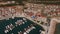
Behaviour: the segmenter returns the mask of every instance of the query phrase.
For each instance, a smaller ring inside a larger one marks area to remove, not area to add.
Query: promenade
[[[50,24],[49,31],[48,29],[48,34],[54,34],[56,28],[56,24],[59,23],[60,23],[60,21],[59,17],[55,18],[52,18]]]

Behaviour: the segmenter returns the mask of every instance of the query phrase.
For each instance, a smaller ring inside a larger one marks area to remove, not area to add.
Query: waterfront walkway
[[[48,34],[54,34],[57,22],[58,23],[60,23],[60,18],[59,17],[57,18],[52,18],[50,24],[49,31],[48,29]]]

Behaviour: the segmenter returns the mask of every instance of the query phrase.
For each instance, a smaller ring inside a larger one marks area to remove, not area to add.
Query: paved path
[[[51,20],[49,29],[48,34],[54,34],[56,25],[58,23],[60,23],[60,19],[54,18],[51,19]]]

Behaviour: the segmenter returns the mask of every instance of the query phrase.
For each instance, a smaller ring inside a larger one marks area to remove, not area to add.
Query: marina
[[[0,32],[1,34],[17,34],[21,32],[22,34],[26,32],[28,33],[29,32],[29,34],[37,34],[37,33],[40,34],[39,30],[41,30],[44,31],[44,29],[42,27],[36,24],[35,24],[31,21],[30,20],[26,19],[27,20],[27,22],[25,22],[25,24],[19,25],[19,24],[17,24],[17,27],[15,23],[16,21],[23,20],[23,17],[18,18],[18,17],[15,17],[14,19],[10,18],[9,20],[0,20]],[[8,31],[7,33],[4,32],[5,30]],[[11,28],[12,30],[9,30]],[[12,27],[13,24],[13,27]],[[20,22],[20,23],[22,23]],[[7,27],[9,27],[7,28]],[[6,29],[7,28],[7,30]],[[8,29],[8,28],[10,28]],[[26,29],[28,29],[26,30]],[[11,25],[10,24],[11,24]],[[10,25],[10,26],[9,25]],[[12,27],[12,28],[11,27]],[[13,28],[13,29],[12,28]]]
[[[0,0],[0,34],[59,34],[58,30],[59,32],[59,27],[60,25],[57,23],[60,23],[60,3],[59,5],[60,1],[59,0],[57,1],[53,0],[55,1],[50,0],[52,1],[46,0],[47,1],[41,0]],[[58,25],[57,26],[57,24],[58,24]]]

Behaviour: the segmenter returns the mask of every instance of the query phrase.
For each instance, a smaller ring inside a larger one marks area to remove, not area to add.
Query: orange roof
[[[29,12],[29,16],[31,16],[35,14],[33,12]]]

